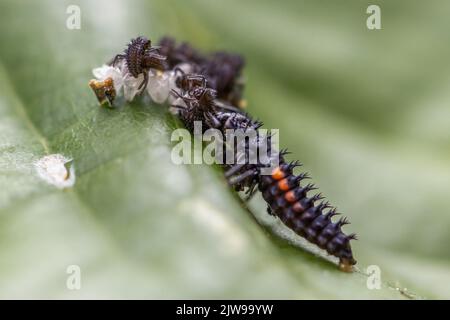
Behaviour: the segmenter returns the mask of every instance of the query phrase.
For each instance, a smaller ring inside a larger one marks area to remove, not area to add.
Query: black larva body
[[[349,240],[356,239],[354,234],[347,236],[342,232],[341,227],[347,223],[345,218],[333,222],[332,217],[337,214],[335,209],[331,208],[327,202],[323,202],[320,194],[309,197],[307,193],[315,189],[310,183],[305,186],[300,185],[301,181],[309,177],[305,174],[294,175],[293,170],[297,164],[293,163],[289,164],[285,162],[283,154],[279,153],[279,165],[271,175],[260,175],[260,168],[266,165],[258,164],[247,164],[231,174],[227,175],[228,180],[238,191],[257,185],[269,207],[271,211],[282,220],[285,224],[299,235],[340,259],[343,267],[355,264]],[[230,127],[229,122],[236,128],[251,128],[255,129],[260,125],[240,114],[225,112],[220,112],[217,117],[221,122],[220,129],[224,130]],[[237,165],[227,168],[227,172],[231,172]],[[235,120],[230,122],[230,118]]]
[[[356,263],[351,250],[350,240],[355,239],[355,234],[345,235],[340,228],[348,222],[344,218],[336,222],[332,222],[332,217],[337,214],[335,209],[331,208],[327,202],[319,202],[323,197],[319,194],[309,197],[308,192],[316,189],[310,184],[303,186],[299,184],[308,177],[307,173],[294,176],[293,169],[299,164],[295,163],[287,164],[284,159],[284,152],[278,154],[279,166],[269,175],[260,175],[260,169],[269,164],[250,164],[227,166],[225,174],[230,185],[239,191],[249,188],[251,194],[256,186],[257,186],[268,206],[271,213],[279,217],[283,223],[310,242],[325,250],[330,254],[339,258],[341,266],[345,269]],[[258,129],[262,124],[254,121],[248,116],[240,113],[219,110],[212,104],[205,104],[198,100],[194,101],[199,104],[192,107],[192,101],[186,100],[188,108],[181,111],[180,115],[187,128],[193,128],[193,121],[201,121],[206,126],[204,130],[212,127],[221,130],[224,135],[226,129]],[[211,115],[204,116],[208,113],[212,114],[216,121],[213,127],[209,124]],[[254,143],[260,143],[262,138],[258,136]],[[235,150],[235,160],[240,156]],[[249,153],[249,148],[245,148],[245,153]]]
[[[329,202],[319,201],[323,199],[320,193],[309,197],[308,192],[315,189],[314,185],[308,184],[303,186],[299,185],[301,181],[308,178],[306,174],[294,175],[293,170],[297,163],[291,163],[289,164],[285,162],[283,155],[280,154],[280,159],[279,166],[273,171],[271,175],[261,176],[259,180],[258,187],[273,213],[279,217],[285,224],[299,235],[305,238],[310,242],[325,250],[330,254],[338,257],[343,268],[356,264],[355,263],[349,241],[356,238],[354,234],[346,235],[342,232],[341,227],[348,223],[344,217],[336,222],[332,222],[332,217],[337,214],[335,209],[330,207]]]
[[[341,227],[349,222],[345,219],[341,219],[336,222],[332,222],[332,217],[337,214],[335,209],[330,207],[327,202],[323,202],[321,194],[317,194],[309,197],[307,193],[315,189],[313,184],[301,185],[302,180],[309,178],[307,174],[303,173],[296,176],[293,172],[298,163],[286,163],[284,156],[287,152],[283,151],[276,155],[279,164],[270,175],[261,175],[261,168],[271,165],[262,163],[252,164],[248,163],[225,166],[225,175],[230,185],[238,191],[247,190],[250,195],[258,188],[268,205],[269,212],[279,217],[281,221],[299,235],[331,254],[339,258],[342,270],[348,270],[356,263],[351,250],[350,241],[356,238],[354,234],[346,235],[342,232]],[[219,129],[225,135],[227,129],[257,129],[262,125],[259,121],[254,121],[247,115],[241,113],[220,110],[210,99],[207,104],[201,100],[192,100],[192,95],[185,99],[188,107],[180,111],[180,117],[187,128],[193,129],[193,121],[202,121],[204,130],[211,128]],[[257,144],[270,137],[262,137],[257,134],[257,138],[252,142]],[[242,155],[235,151],[235,164],[238,157]],[[244,152],[249,153],[248,144]],[[269,147],[271,141],[266,141]]]
[[[152,53],[150,41],[141,36],[131,41],[125,53],[115,58],[126,58],[129,71],[135,78],[142,72],[147,77],[147,71],[155,61],[161,65],[167,55],[168,69],[173,69],[182,62],[191,64],[197,74],[187,75],[182,72],[176,82],[180,87],[180,91],[172,90],[172,94],[184,100],[186,106],[172,106],[178,109],[178,114],[181,120],[189,130],[193,130],[195,121],[201,121],[204,131],[210,128],[219,129],[225,137],[227,129],[257,129],[263,124],[254,120],[234,106],[226,106],[216,101],[216,97],[224,99],[232,105],[241,97],[243,86],[238,82],[244,63],[240,56],[220,53],[208,57],[203,55],[186,43],[176,47],[174,39],[164,38],[161,42],[160,55]],[[349,272],[356,261],[353,257],[350,241],[356,238],[354,234],[346,235],[340,228],[348,223],[345,218],[333,223],[332,217],[337,214],[335,209],[330,207],[327,201],[323,203],[321,193],[309,197],[308,193],[316,188],[311,184],[303,185],[302,181],[309,177],[305,173],[294,175],[293,169],[298,166],[297,162],[287,163],[284,158],[286,151],[276,152],[270,163],[249,163],[224,165],[225,176],[230,186],[239,191],[246,190],[250,197],[258,189],[267,203],[269,213],[277,216],[287,226],[298,234],[340,260],[340,267]],[[270,147],[270,136],[262,136],[258,134],[253,140],[244,142],[244,154],[234,151],[235,161],[247,157],[256,148],[249,148],[251,144],[259,146],[262,142]],[[272,167],[273,160],[277,160],[278,166],[268,175],[262,175],[262,168]]]

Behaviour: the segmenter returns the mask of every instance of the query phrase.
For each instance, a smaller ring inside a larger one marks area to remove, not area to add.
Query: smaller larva
[[[165,63],[166,57],[158,54],[158,48],[151,46],[151,41],[144,37],[140,36],[131,40],[131,41],[125,50],[123,54],[119,54],[115,56],[112,62],[112,66],[115,66],[118,61],[125,58],[128,70],[131,75],[136,78],[141,74],[144,74],[144,79],[137,89],[145,89],[148,83],[149,78],[148,75],[148,70],[153,69],[162,70],[166,69]]]

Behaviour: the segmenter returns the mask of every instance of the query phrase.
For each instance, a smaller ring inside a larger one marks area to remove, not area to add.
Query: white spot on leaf
[[[35,167],[39,177],[48,183],[51,184],[60,189],[68,188],[73,186],[75,182],[75,172],[73,164],[71,159],[66,158],[60,154],[51,154],[43,157],[35,162]]]

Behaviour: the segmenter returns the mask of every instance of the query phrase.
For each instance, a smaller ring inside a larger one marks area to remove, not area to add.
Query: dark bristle
[[[352,233],[348,235],[348,239],[351,240],[356,240],[354,241],[358,240],[358,238],[356,234],[354,233]]]
[[[342,217],[337,223],[338,225],[342,227],[342,226],[350,224],[350,223],[347,219],[346,217]]]

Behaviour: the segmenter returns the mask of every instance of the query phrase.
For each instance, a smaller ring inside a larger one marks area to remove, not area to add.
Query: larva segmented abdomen
[[[307,197],[307,193],[316,188],[311,184],[302,187],[299,182],[308,176],[304,173],[297,176],[293,175],[293,170],[297,163],[293,163],[287,164],[280,154],[280,165],[273,171],[271,175],[261,176],[259,184],[259,189],[270,208],[285,224],[299,235],[305,238],[310,242],[325,250],[330,254],[339,258],[341,268],[347,271],[351,270],[351,266],[355,264],[356,260],[353,257],[350,240],[356,239],[354,234],[347,235],[342,232],[341,227],[349,222],[344,218],[334,223],[331,218],[337,214],[335,209],[331,208],[327,202],[315,203],[322,199],[321,194],[317,194],[311,197]]]
[[[142,73],[142,57],[145,51],[145,47],[149,45],[149,40],[143,37],[137,37],[136,39],[132,39],[126,50],[126,60],[128,69],[131,74],[136,78]]]

